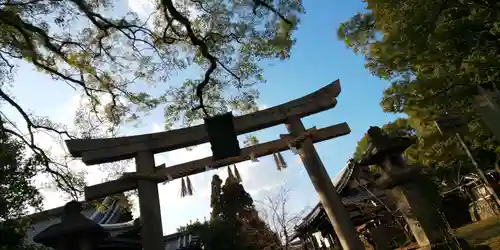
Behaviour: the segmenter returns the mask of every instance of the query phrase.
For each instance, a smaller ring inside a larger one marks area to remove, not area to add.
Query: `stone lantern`
[[[62,215],[61,222],[51,226],[39,233],[33,238],[34,242],[39,243],[57,250],[94,250],[104,239],[108,237],[108,233],[104,231],[102,227],[96,223],[81,214],[82,204],[76,201],[71,201],[64,206],[64,214]]]
[[[448,241],[452,242],[462,249],[470,249],[467,243],[461,239],[450,240],[452,237],[445,228],[442,222],[442,216],[438,212],[439,204],[434,204],[431,196],[438,196],[437,190],[430,190],[422,187],[431,181],[421,172],[421,168],[415,166],[407,165],[403,157],[403,153],[413,144],[414,140],[404,137],[390,137],[386,134],[378,127],[370,127],[368,134],[371,144],[370,148],[359,164],[364,166],[373,165],[377,165],[381,167],[382,176],[375,181],[376,185],[380,188],[387,190],[395,202],[397,207],[402,214],[421,249],[449,249]]]

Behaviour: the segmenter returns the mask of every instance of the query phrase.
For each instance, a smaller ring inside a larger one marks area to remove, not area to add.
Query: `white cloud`
[[[43,132],[34,132],[35,144],[42,149],[53,159],[61,163],[67,163],[68,169],[76,174],[84,174],[87,184],[94,184],[102,182],[111,172],[115,171],[122,172],[122,166],[117,164],[97,166],[87,166],[79,160],[71,158],[68,154],[64,140],[56,134],[43,131]],[[48,209],[61,206],[70,200],[70,197],[57,190],[52,182],[50,177],[46,174],[40,174],[34,178],[34,184],[38,187],[41,194],[44,199],[43,208]],[[74,130],[73,122],[75,113],[82,103],[85,103],[87,100],[81,98],[81,95],[74,95],[67,98],[64,104],[53,108],[53,113],[48,118],[53,122],[65,126],[69,131]],[[18,118],[16,123],[22,134],[28,135],[25,120],[13,112],[13,116]],[[104,104],[109,98],[103,96]]]
[[[152,132],[155,133],[161,132],[164,131],[164,130],[161,125],[160,125],[157,123],[153,123],[152,128]]]
[[[154,12],[154,4],[153,0],[128,0],[128,5],[129,9],[137,14],[141,20],[145,21],[148,20],[148,25],[153,26],[153,19],[148,17]]]
[[[210,192],[210,183],[213,175],[218,174],[224,180],[227,176],[227,167],[219,169],[189,177],[195,192],[193,196],[180,198],[180,180],[175,180],[164,185],[160,184],[159,189],[163,224],[165,233],[172,233],[180,226],[197,219],[202,220],[210,214],[209,202]],[[263,191],[270,190],[283,180],[276,182],[279,178],[275,178],[267,172],[282,174],[277,171],[273,165],[269,168],[266,159],[258,163],[244,162],[236,165],[249,194],[255,195]],[[210,145],[206,143],[195,147],[190,150],[182,149],[155,155],[156,166],[163,163],[170,166],[207,157],[211,155]],[[40,188],[41,193],[44,198],[44,208],[48,209],[64,205],[69,199],[54,188],[48,186],[48,176],[41,175],[36,178],[35,182]],[[90,184],[102,183],[104,179],[103,171],[104,167],[98,166],[86,166],[79,159],[71,162],[68,166],[76,172],[82,171],[86,172],[86,181]],[[78,96],[72,96],[63,107],[65,107],[51,117],[54,121],[64,124],[72,124],[74,113],[83,100]],[[40,147],[50,151],[51,155],[58,157],[64,157],[67,153],[63,142],[46,134],[37,134],[36,139]],[[139,217],[138,202],[135,196],[132,201],[134,205],[133,211],[134,217]],[[164,130],[160,123],[152,123],[151,132],[160,132]],[[135,165],[131,164],[126,167],[126,171],[135,171]]]
[[[202,220],[210,215],[210,183],[213,175],[218,174],[224,180],[227,176],[227,167],[189,176],[195,191],[193,196],[180,198],[180,180],[175,180],[164,185],[158,185],[160,198],[163,227],[165,234],[173,233],[179,227],[197,219]],[[295,174],[303,170],[294,163],[294,157],[289,153],[284,153],[285,158],[289,160],[289,168],[278,172],[271,157],[263,157],[257,164],[249,161],[237,164],[238,171],[242,177],[244,186],[256,201],[260,199],[288,181],[293,181]],[[206,143],[192,148],[192,150],[180,149],[165,153],[155,155],[156,166],[165,162],[166,167],[210,156],[211,152],[210,145]],[[64,205],[69,200],[59,192],[50,188],[42,188],[47,181],[46,176],[41,176],[36,179],[36,183],[41,187],[41,192],[44,198],[44,208],[48,209]],[[77,95],[67,99],[63,109],[57,110],[51,118],[56,121],[67,125],[72,124],[74,112],[82,100]],[[83,171],[87,173],[86,180],[90,184],[102,183],[105,176],[102,171],[106,171],[103,166],[87,166],[78,160],[69,163],[71,169],[77,171]],[[51,154],[62,157],[66,153],[64,144],[45,134],[38,134],[37,139],[41,147],[50,150]],[[162,124],[163,117],[159,116],[155,120],[160,122],[153,122],[149,130],[153,132],[163,131]],[[135,217],[139,217],[137,198],[133,198],[134,209],[133,213]],[[135,171],[134,163],[126,166],[126,171]],[[121,131],[127,134],[137,134],[132,131]]]
[[[194,175],[189,177],[195,192],[192,196],[181,198],[180,196],[181,180],[175,180],[164,185],[159,184],[159,189],[162,217],[162,221],[165,234],[172,233],[180,226],[187,224],[189,221],[202,220],[209,215],[211,210],[209,205],[210,199],[210,185],[213,174],[217,174],[224,180],[227,176],[227,166],[219,169]],[[267,194],[271,191],[284,184],[287,179],[295,172],[295,163],[288,169],[281,171],[277,170],[271,157],[261,158],[259,162],[252,162],[248,161],[236,164],[238,171],[242,177],[243,183],[246,189],[255,199],[259,199],[259,196]],[[180,149],[157,155],[156,164],[165,163],[167,167],[207,157],[211,155],[210,145],[207,143],[194,147],[190,150]],[[152,132],[159,132],[163,130],[159,124],[153,122],[152,127]],[[135,217],[139,215],[137,208],[134,212]],[[137,205],[137,199],[133,202]]]
[[[150,27],[154,27],[154,20],[156,17],[156,4],[154,0],[128,0],[128,6],[131,11],[137,13],[140,19],[147,22]],[[200,15],[200,11],[198,10],[193,2],[189,0],[174,0],[174,5],[179,12],[186,14],[191,18],[194,18]]]

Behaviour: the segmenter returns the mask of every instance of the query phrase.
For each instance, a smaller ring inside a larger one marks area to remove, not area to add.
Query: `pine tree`
[[[222,189],[222,181],[218,175],[214,175],[212,179],[211,186],[211,203],[210,205],[212,209],[211,217],[214,218],[218,216],[220,212],[220,206],[219,202]]]
[[[234,249],[246,249],[250,250],[271,249],[279,249],[279,240],[275,233],[272,232],[264,221],[259,216],[252,199],[251,195],[247,192],[242,184],[235,178],[228,177],[222,187],[218,201],[218,215],[214,220],[213,224],[224,232],[219,231],[221,236],[224,235],[225,241],[220,243],[224,245],[215,246],[215,244],[213,249]],[[230,242],[226,239],[234,239]]]
[[[246,250],[280,249],[280,242],[277,236],[259,216],[252,199],[251,195],[245,190],[243,185],[235,178],[228,177],[222,186],[222,181],[219,176],[214,175],[212,181],[211,208],[212,206],[211,220],[203,223],[194,223],[179,230],[188,230],[195,234],[199,235],[204,245],[204,249],[209,250],[235,250],[233,249]]]

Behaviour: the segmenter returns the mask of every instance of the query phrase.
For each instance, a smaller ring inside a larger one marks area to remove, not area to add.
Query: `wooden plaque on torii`
[[[175,179],[205,171],[207,166],[215,168],[251,159],[250,153],[258,157],[289,149],[290,142],[294,140],[294,145],[298,150],[305,167],[344,249],[363,249],[362,245],[343,205],[314,147],[313,143],[337,137],[350,133],[348,125],[343,123],[321,129],[306,131],[300,118],[333,108],[337,103],[336,97],[341,93],[340,84],[338,80],[314,92],[305,96],[274,107],[234,118],[234,127],[237,135],[255,131],[281,124],[285,124],[290,134],[281,136],[278,140],[260,144],[242,149],[240,156],[214,161],[210,157],[169,167],[161,166],[155,168],[154,154],[206,143],[208,139],[208,135],[203,125],[150,134],[104,139],[83,139],[66,141],[69,152],[75,157],[80,157],[85,164],[90,165],[105,163],[134,158],[136,163],[136,173],[128,173],[137,178],[123,178],[85,188],[85,198],[90,200],[134,189],[138,189],[141,221],[143,225],[141,233],[144,250],[158,250],[163,249],[163,236],[157,184],[171,178]]]

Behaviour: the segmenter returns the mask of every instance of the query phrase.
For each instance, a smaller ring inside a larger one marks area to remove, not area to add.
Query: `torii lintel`
[[[66,144],[71,155],[75,157],[81,157],[83,162],[88,165],[106,163],[133,158],[140,151],[149,151],[154,153],[158,153],[196,145],[208,142],[208,135],[203,124],[195,126],[163,132],[140,135],[114,138],[96,139],[87,139],[67,140]],[[341,90],[339,79],[310,94],[283,104],[252,113],[240,116],[234,118],[234,124],[235,130],[238,135],[247,133],[263,129],[284,123],[288,117],[293,116],[301,118],[333,108],[337,103],[336,97],[340,94]]]

